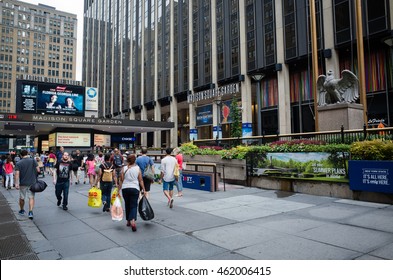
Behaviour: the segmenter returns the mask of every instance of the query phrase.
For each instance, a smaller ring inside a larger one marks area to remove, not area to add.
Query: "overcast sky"
[[[82,74],[81,70],[82,66],[82,53],[83,21],[83,9],[84,1],[82,0],[26,0],[22,0],[22,2],[30,3],[35,5],[42,4],[48,5],[56,8],[56,10],[72,13],[77,15],[78,23],[78,31],[77,38],[78,42],[77,47],[77,55],[76,76],[75,80],[82,80]]]

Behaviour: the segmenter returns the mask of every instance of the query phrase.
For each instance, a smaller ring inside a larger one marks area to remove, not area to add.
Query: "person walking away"
[[[87,170],[87,175],[89,179],[90,188],[91,187],[93,187],[96,183],[96,175],[95,168],[96,162],[93,154],[89,154],[87,160],[86,158],[85,167],[85,173]]]
[[[178,164],[179,168],[179,176],[177,180],[175,180],[175,185],[177,189],[177,192],[176,197],[181,197],[183,196],[183,192],[182,175],[183,155],[181,153],[179,148],[177,147],[173,150],[173,154],[174,154]]]
[[[19,191],[20,198],[19,199],[19,204],[20,208],[19,212],[20,216],[25,214],[24,206],[26,198],[29,199],[29,210],[28,215],[29,219],[33,220],[33,210],[35,202],[35,193],[30,191],[30,186],[37,181],[37,175],[39,172],[39,168],[37,162],[32,158],[28,154],[27,150],[22,150],[21,153],[22,158],[18,162],[15,167],[15,186]]]
[[[49,172],[48,175],[49,173],[52,177],[54,172],[54,167],[56,163],[57,159],[55,154],[54,154],[53,150],[50,150],[50,152],[48,158],[49,166],[48,164],[49,168]]]
[[[81,150],[76,150],[73,159],[73,163],[78,166],[78,169],[75,171],[73,171],[75,180],[75,184],[79,184],[80,182],[80,177],[82,172],[83,166],[83,156],[80,151]]]
[[[68,198],[72,165],[71,161],[69,159],[69,154],[66,152],[64,152],[61,160],[56,163],[55,167],[55,171],[53,175],[53,183],[55,186],[55,193],[57,200],[57,206],[62,205],[63,210],[68,210]]]
[[[139,167],[142,173],[142,176],[145,189],[145,194],[146,198],[149,198],[149,194],[152,181],[151,180],[151,179],[144,177],[144,172],[147,166],[151,166],[153,172],[154,174],[154,164],[153,160],[149,157],[147,155],[147,149],[146,147],[142,147],[141,152],[141,156],[140,156],[136,159],[136,163]]]
[[[120,152],[116,147],[114,150],[114,153],[111,159],[111,161],[114,165],[116,170],[116,175],[118,179],[120,178],[120,174],[122,169],[123,163],[123,157]],[[117,182],[118,184],[120,183],[118,182]]]
[[[113,187],[113,183],[118,181],[116,177],[116,172],[113,165],[110,161],[111,154],[105,154],[104,158],[104,162],[101,164],[98,176],[98,180],[100,180],[100,188],[102,192],[103,212],[110,212],[111,192]],[[118,186],[117,183],[115,183],[116,188]]]
[[[172,155],[171,157],[172,149],[173,148],[167,148],[166,151],[166,156],[162,159],[161,164],[160,184],[162,181],[163,183],[163,190],[164,194],[168,200],[168,206],[173,209],[173,202],[174,204],[173,195],[173,189],[175,182],[174,170],[177,163],[177,161]]]
[[[39,173],[39,175],[43,175],[41,176],[45,177],[44,169],[44,165],[40,158],[41,157],[36,157],[35,159],[37,163],[40,170]]]
[[[12,189],[14,185],[14,170],[15,166],[12,160],[12,156],[8,156],[5,162],[4,164],[3,162],[3,174],[5,174],[5,188],[8,189]]]
[[[142,175],[141,171],[139,167],[136,163],[136,154],[131,154],[127,156],[127,165],[122,168],[121,175],[119,190],[122,190],[122,194],[125,202],[126,217],[127,223],[126,225],[131,227],[134,232],[137,230],[136,227],[137,213],[138,201],[140,190],[142,190],[144,195],[145,190],[143,182]]]

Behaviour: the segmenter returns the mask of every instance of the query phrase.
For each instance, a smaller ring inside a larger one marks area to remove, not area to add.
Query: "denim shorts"
[[[163,182],[163,191],[173,191],[174,185],[175,185],[175,181],[168,182],[164,181]]]

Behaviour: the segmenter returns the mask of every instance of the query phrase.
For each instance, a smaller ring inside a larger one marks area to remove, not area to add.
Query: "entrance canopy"
[[[100,118],[57,115],[24,114],[19,113],[17,114],[0,114],[0,135],[7,136],[28,135],[35,136],[49,134],[54,130],[64,128],[71,129],[75,129],[74,133],[78,133],[78,129],[92,129],[110,134],[113,133],[139,133],[159,131],[169,130],[174,127],[174,122],[168,122],[143,121],[120,119],[112,119]]]

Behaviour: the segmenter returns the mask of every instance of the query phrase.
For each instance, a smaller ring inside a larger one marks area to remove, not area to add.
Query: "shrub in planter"
[[[350,150],[352,160],[393,160],[393,142],[389,140],[390,141],[385,141],[376,139],[376,140],[369,141],[355,142],[351,145]]]

